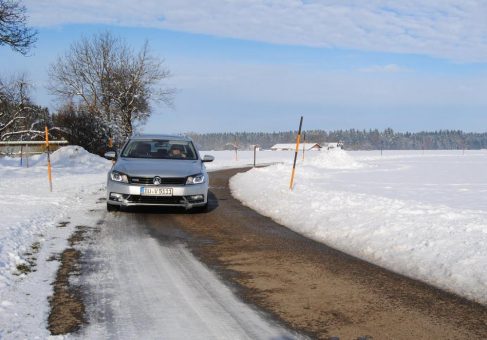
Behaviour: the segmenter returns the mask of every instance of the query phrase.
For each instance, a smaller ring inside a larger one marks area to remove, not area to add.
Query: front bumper
[[[150,187],[148,186],[123,183],[108,180],[107,189],[107,201],[109,204],[125,206],[177,206],[184,207],[187,209],[194,207],[203,206],[207,204],[208,184],[207,182],[199,184],[189,185],[167,186],[160,186],[158,187],[173,188],[173,196],[153,196],[141,195],[141,187]],[[196,196],[198,195],[202,195],[202,199],[195,199],[191,196]]]

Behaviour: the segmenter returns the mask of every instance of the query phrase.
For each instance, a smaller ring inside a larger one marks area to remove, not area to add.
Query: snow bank
[[[307,158],[302,164],[324,169],[356,169],[363,168],[364,164],[360,163],[355,160],[345,151],[341,149],[332,149],[328,150],[324,150],[320,152],[315,152],[318,156],[311,158]],[[309,153],[305,154],[309,156]]]
[[[55,168],[78,167],[105,169],[109,161],[99,156],[90,153],[80,146],[67,146],[65,147],[61,147],[50,155],[51,167]],[[29,157],[29,167],[43,166],[47,166],[47,156],[44,152],[43,154],[35,155]],[[11,166],[20,166],[20,157],[5,157],[0,159],[0,165]],[[24,159],[22,164],[26,164]]]
[[[61,228],[57,227],[60,221],[73,221],[72,217],[80,210],[85,216],[87,210],[95,208],[97,199],[104,196],[104,189],[106,185],[106,173],[111,166],[111,162],[92,154],[80,147],[71,146],[59,149],[51,155],[53,187],[53,192],[49,192],[49,186],[46,162],[46,155],[37,155],[29,158],[30,168],[20,167],[20,158],[0,158],[0,332],[0,336],[8,334],[14,338],[33,338],[37,336],[45,337],[49,335],[46,329],[46,316],[49,309],[47,297],[53,292],[50,284],[53,280],[57,267],[57,261],[46,261],[49,257],[66,247],[66,240],[72,231],[73,225]],[[31,267],[32,272],[22,273],[18,267],[24,265]]]
[[[304,235],[354,256],[394,271],[456,293],[487,305],[487,272],[484,267],[487,262],[487,204],[485,196],[487,188],[484,178],[487,168],[486,155],[466,157],[449,155],[417,158],[410,157],[371,161],[354,171],[337,171],[333,159],[326,163],[324,154],[297,167],[294,191],[288,189],[291,173],[290,166],[277,165],[259,169],[254,169],[231,178],[230,185],[233,195],[247,206]],[[335,159],[344,160],[342,169],[349,169],[352,162],[340,152]],[[483,206],[483,210],[471,209],[474,204]],[[466,197],[472,201],[469,208],[464,202]]]

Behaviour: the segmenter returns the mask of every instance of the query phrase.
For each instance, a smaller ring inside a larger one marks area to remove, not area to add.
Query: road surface
[[[287,339],[308,336],[319,339],[481,339],[487,338],[487,308],[353,258],[302,236],[243,206],[230,195],[228,179],[243,168],[210,173],[210,213],[196,214],[176,209],[140,208],[114,213],[99,212],[101,219],[80,247],[84,254],[83,275],[77,279],[83,293],[89,324],[80,331],[80,337],[190,339]]]

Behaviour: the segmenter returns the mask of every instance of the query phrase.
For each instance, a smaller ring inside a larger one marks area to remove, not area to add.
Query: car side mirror
[[[204,155],[203,160],[202,158],[202,162],[212,162],[214,159],[214,157],[209,155]]]
[[[116,159],[116,152],[114,151],[109,151],[104,154],[104,157],[109,160],[113,160]]]

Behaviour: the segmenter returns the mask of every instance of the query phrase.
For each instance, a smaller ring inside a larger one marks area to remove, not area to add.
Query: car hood
[[[155,176],[166,177],[185,177],[203,172],[205,171],[200,160],[182,160],[160,159],[120,158],[115,164],[113,170],[119,171],[132,177],[151,177]]]

